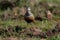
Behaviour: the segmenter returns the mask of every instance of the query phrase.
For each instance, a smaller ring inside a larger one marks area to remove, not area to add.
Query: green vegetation
[[[22,20],[12,20],[10,19],[10,20],[8,19],[8,20],[1,20],[1,16],[0,16],[0,24],[2,27],[6,29],[6,26],[8,28],[9,25],[12,25],[14,27],[14,26],[18,25],[23,27],[30,28],[30,27],[37,27],[43,30],[43,31],[46,31],[47,29],[53,29],[60,20],[60,15],[55,15],[55,14],[53,14],[53,19],[52,20],[47,20],[43,11],[45,11],[45,9],[44,8],[40,8],[40,6],[39,3],[36,4],[35,2],[34,6],[33,6],[30,4],[30,0],[27,1],[27,0],[20,0],[19,3],[17,3],[20,8],[24,6],[27,5],[27,6],[30,6],[32,8],[32,12],[34,14],[34,16],[36,16],[39,15],[40,12],[39,11],[42,11],[43,13],[41,15],[43,15],[44,20],[43,21],[37,21],[35,20],[35,23],[32,23],[32,25],[31,24],[27,24],[27,22],[25,20],[22,19]],[[41,0],[42,2],[46,2],[47,1],[49,3],[60,5],[60,0],[47,0],[45,1],[45,0]],[[46,38],[46,40],[60,40],[60,34],[54,36],[49,38]],[[39,37],[36,38],[36,37],[33,37],[32,40],[40,40],[40,38]],[[2,11],[0,10],[0,15],[3,15],[4,14],[4,11]],[[23,40],[25,39],[25,35],[22,35],[23,38]],[[20,35],[16,33],[16,35]],[[0,35],[4,37],[4,35]],[[39,10],[39,11],[36,10]],[[40,9],[42,9],[40,10]],[[28,38],[26,37],[26,38]],[[60,9],[60,8],[59,8]],[[44,9],[44,10],[43,9]],[[10,12],[9,12],[10,13]]]

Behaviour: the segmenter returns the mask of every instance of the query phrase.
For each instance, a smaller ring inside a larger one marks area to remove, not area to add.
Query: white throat
[[[28,10],[29,15],[32,16],[34,15],[32,14],[31,11]]]

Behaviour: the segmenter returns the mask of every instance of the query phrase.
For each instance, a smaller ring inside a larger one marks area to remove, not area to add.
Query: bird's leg
[[[33,24],[37,23],[35,22],[34,20]]]
[[[35,22],[34,20],[33,25],[36,26],[36,21]]]

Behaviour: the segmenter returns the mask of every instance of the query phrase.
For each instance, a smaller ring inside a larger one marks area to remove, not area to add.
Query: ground
[[[43,31],[45,32],[46,30],[55,28],[56,25],[58,22],[60,22],[60,15],[59,14],[54,14],[52,13],[53,16],[53,19],[52,20],[47,20],[46,17],[43,17],[44,18],[43,21],[38,21],[38,20],[35,20],[35,22],[31,24],[27,24],[27,22],[23,19],[20,20],[20,19],[17,19],[17,20],[11,20],[11,19],[8,19],[8,20],[1,20],[1,17],[0,17],[0,25],[2,26],[3,29],[7,29],[9,27],[9,25],[13,26],[13,30],[15,28],[16,25],[21,26],[21,27],[31,28],[31,27],[36,27],[42,30]],[[16,40],[16,38],[20,38],[18,40],[60,40],[60,34],[57,35],[55,35],[51,37],[48,37],[44,39],[39,37],[33,37],[31,38],[26,36],[26,35],[21,35],[19,36],[19,34],[15,32],[13,34],[17,34],[12,36],[12,38],[11,38],[12,40],[15,39]],[[36,16],[39,12],[36,11],[40,9],[38,5],[38,3],[36,3],[34,2],[36,5],[34,6],[33,5],[31,7],[32,8],[32,13]],[[52,3],[52,4],[58,4],[59,6],[60,3],[59,0],[47,0],[48,3]],[[0,40],[10,40],[7,38],[8,36],[6,36],[6,33],[5,33],[0,36]],[[24,3],[25,3],[24,0],[22,0],[20,1],[21,3],[17,6],[20,7],[20,8],[24,6]],[[3,15],[4,14],[4,11],[2,11],[0,10],[0,15]],[[26,2],[26,5],[30,6],[31,4],[29,4],[29,1],[28,2]],[[45,8],[41,8],[42,9],[42,11],[44,11],[43,9]],[[43,12],[43,14],[40,15],[43,15],[45,13]],[[41,1],[46,2],[44,0]],[[58,8],[58,11],[60,7]],[[37,1],[38,2],[38,1]],[[9,13],[10,13],[10,12]],[[5,35],[5,36],[4,35]],[[15,38],[14,38],[15,37]]]

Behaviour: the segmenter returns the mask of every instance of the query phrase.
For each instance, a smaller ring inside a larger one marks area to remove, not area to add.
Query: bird
[[[46,10],[46,18],[49,20],[53,19],[52,18],[52,14],[50,10]]]
[[[35,18],[31,11],[30,7],[27,7],[26,10],[26,12],[24,16],[25,21],[28,23],[34,22]]]

